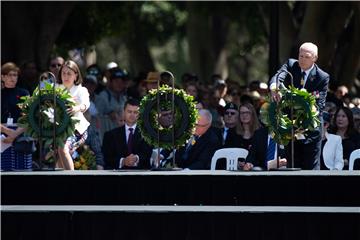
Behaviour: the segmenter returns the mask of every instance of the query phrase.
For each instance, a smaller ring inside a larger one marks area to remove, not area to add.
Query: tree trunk
[[[9,61],[13,61],[19,65],[28,60],[35,61],[35,50],[34,52],[36,38],[37,26],[35,21],[36,17],[35,12],[31,4],[27,2],[18,3],[14,2],[2,2],[2,32],[3,36],[1,49],[2,49],[1,59],[3,63]]]
[[[2,43],[2,62],[13,61],[20,65],[27,61],[33,61],[37,64],[38,68],[43,70],[47,68],[47,62],[49,55],[54,43],[64,24],[68,15],[71,11],[75,3],[68,2],[66,3],[48,3],[8,2],[6,3],[2,3],[2,27],[3,33],[6,37]]]
[[[212,37],[213,43],[212,48],[214,52],[215,62],[214,73],[220,74],[225,80],[228,77],[229,73],[227,58],[228,56],[227,51],[225,46],[226,46],[227,39],[229,28],[229,21],[226,17],[222,16],[214,16],[212,19],[212,31],[213,39]]]
[[[147,38],[142,30],[142,26],[139,18],[140,14],[141,3],[129,3],[128,7],[129,9],[129,13],[126,20],[128,24],[128,28],[131,30],[126,34],[125,39],[126,45],[128,46],[130,57],[130,63],[131,71],[137,74],[138,73],[143,71],[145,72],[154,71],[155,69],[154,63],[150,53],[150,51],[148,43]]]
[[[347,35],[348,43],[346,47],[346,52],[342,59],[340,71],[337,76],[338,81],[338,85],[346,85],[350,89],[355,86],[355,79],[360,69],[360,44],[359,46],[360,40],[360,3],[356,2],[352,2],[352,7],[353,10],[351,32],[348,37]],[[353,91],[354,93],[360,90],[358,85],[357,91]]]
[[[193,2],[187,2],[187,8],[189,16],[187,23],[187,36],[189,44],[189,48],[190,64],[191,68],[190,71],[196,73],[201,81],[205,84],[209,84],[211,74],[213,73],[214,61],[213,62],[214,57],[212,49],[210,29],[209,22],[209,17],[199,14],[197,4],[199,3]]]
[[[349,15],[350,9],[349,4],[341,2],[337,3],[319,2],[307,2],[307,6],[303,22],[299,34],[298,46],[304,42],[314,42],[319,48],[319,56],[318,63],[321,68],[328,72],[330,71],[331,61],[334,57],[337,41],[343,31],[346,20]]]
[[[47,64],[49,56],[56,40],[66,20],[73,8],[75,3],[73,2],[60,3],[56,2],[45,2],[36,7],[40,10],[39,19],[39,31],[37,35],[37,40],[35,44],[35,58],[38,65],[43,70],[47,69]],[[81,34],[81,31],[78,32]]]
[[[294,41],[296,38],[297,30],[294,18],[292,13],[290,7],[287,2],[279,2],[279,54],[279,58],[280,64],[282,64],[291,56],[291,52],[293,45]]]

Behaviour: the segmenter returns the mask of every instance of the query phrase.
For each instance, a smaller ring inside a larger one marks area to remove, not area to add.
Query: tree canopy
[[[284,2],[183,2],[149,1],[132,1],[130,2],[2,2],[2,62],[14,61],[20,64],[25,61],[32,60],[36,62],[40,70],[46,70],[49,56],[56,53],[67,57],[67,53],[70,49],[95,47],[98,64],[102,66],[111,61],[119,62],[127,68],[135,75],[141,71],[160,70],[172,70],[177,77],[184,72],[195,72],[204,83],[209,83],[211,74],[217,73],[246,85],[253,80],[267,81],[270,77],[268,63],[271,59],[277,66],[290,57],[297,57],[297,51],[300,44],[305,41],[313,42],[319,46],[319,57],[318,64],[331,75],[331,85],[335,86],[343,84],[353,89],[354,94],[359,93],[360,39],[360,2],[304,2],[300,1]],[[277,61],[269,57],[269,50],[274,48],[269,40],[273,34],[277,34],[279,48],[275,50],[279,53]],[[278,32],[271,31],[274,3],[278,12]]]

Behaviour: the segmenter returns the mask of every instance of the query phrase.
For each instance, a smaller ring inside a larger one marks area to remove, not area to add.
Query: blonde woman
[[[68,137],[63,148],[58,147],[59,158],[56,165],[58,167],[64,168],[66,170],[74,170],[74,164],[71,155],[76,149],[80,144],[84,143],[87,137],[87,129],[90,124],[86,119],[83,114],[90,106],[90,102],[88,90],[82,86],[82,79],[80,70],[78,66],[74,61],[68,60],[61,67],[59,71],[58,87],[65,88],[69,91],[74,100],[76,105],[68,109],[68,113],[75,116],[80,120],[75,126],[75,134]]]
[[[229,141],[226,147],[238,147],[243,148],[248,150],[251,148],[252,142],[252,138],[254,134],[254,133],[260,126],[256,111],[254,107],[251,103],[245,103],[239,106],[239,121],[236,127],[236,134],[232,136],[232,137]]]

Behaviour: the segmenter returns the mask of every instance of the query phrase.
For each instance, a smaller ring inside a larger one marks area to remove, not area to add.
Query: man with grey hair
[[[196,124],[195,132],[193,136],[188,140],[187,144],[179,149],[176,154],[176,163],[179,167],[183,168],[192,169],[199,169],[206,170],[210,169],[211,159],[216,150],[220,148],[221,144],[216,134],[210,129],[212,120],[212,116],[209,110],[205,109],[200,109],[199,114],[200,116]]]
[[[305,89],[316,97],[316,105],[319,115],[320,120],[322,120],[322,112],[325,106],[326,97],[329,83],[329,75],[318,67],[315,63],[318,58],[318,48],[314,43],[307,42],[300,45],[298,59],[289,59],[278,71],[271,79],[269,83],[271,92],[271,97],[273,101],[280,101],[281,98],[277,88],[288,87],[291,83],[291,76],[292,74],[294,88]],[[297,139],[294,143],[294,165],[303,169],[310,170],[320,170],[321,138],[321,127],[318,127],[316,130],[307,132],[305,139]],[[291,154],[290,143],[287,148],[289,154]]]

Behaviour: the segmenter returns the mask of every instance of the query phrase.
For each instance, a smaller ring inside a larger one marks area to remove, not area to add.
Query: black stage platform
[[[164,172],[142,171],[66,171],[44,172],[1,172],[1,186],[2,204],[7,205],[102,205],[220,205],[289,206],[360,206],[360,171],[308,171],[286,172],[233,172],[217,170],[218,171],[174,171]]]
[[[140,171],[67,171],[43,172],[1,172],[2,216],[2,239],[156,239],[292,239],[304,240],[309,239],[360,239],[360,171],[309,171],[287,172],[231,172],[219,171],[182,171],[162,172]]]

